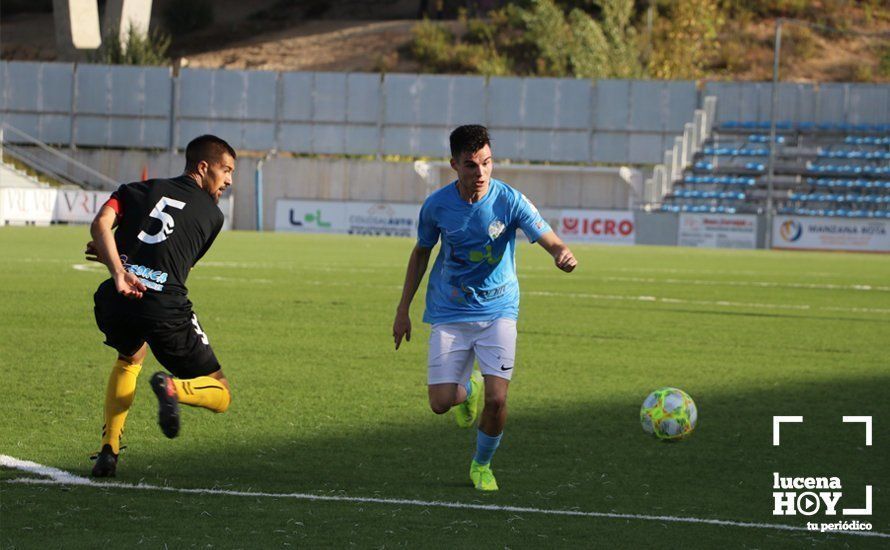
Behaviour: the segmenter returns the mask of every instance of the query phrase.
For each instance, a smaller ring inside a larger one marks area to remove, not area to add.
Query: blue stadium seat
[[[779,175],[796,175],[798,183],[787,192],[786,204],[777,209],[779,213],[815,216],[834,216],[852,218],[890,218],[890,131],[890,124],[880,124],[837,122],[792,122],[785,120],[776,122],[776,129],[812,132],[824,131],[826,135],[815,135],[815,144],[823,144],[816,151],[816,157],[807,163],[804,171],[784,163],[779,164]],[[714,184],[718,186],[681,190],[674,194],[675,199],[669,206],[683,212],[733,213],[742,201],[752,201],[752,206],[761,204],[762,198],[752,199],[745,190],[763,185],[758,176],[766,170],[764,157],[769,155],[769,120],[736,121],[723,122],[720,127],[747,131],[735,142],[713,143],[702,149],[702,157],[693,165],[696,174],[686,174],[682,180],[686,183]],[[797,142],[797,135],[776,135],[775,143]],[[739,161],[720,163],[715,159],[726,156],[739,158]],[[782,155],[796,154],[799,161],[806,158],[795,150],[783,150]],[[732,169],[753,175],[744,176],[732,173]],[[722,174],[713,173],[718,165]]]

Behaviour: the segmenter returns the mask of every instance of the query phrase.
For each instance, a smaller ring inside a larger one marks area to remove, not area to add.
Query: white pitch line
[[[522,291],[523,295],[554,297],[580,298],[598,300],[606,300],[629,301],[678,304],[687,304],[711,306],[752,308],[765,309],[783,309],[805,311],[819,310],[852,313],[869,313],[890,314],[890,309],[882,308],[867,308],[831,306],[814,306],[807,304],[786,304],[741,302],[723,301],[693,300],[650,296],[616,295],[581,293],[541,291]]]
[[[19,459],[5,455],[0,455],[0,466],[12,469],[20,470],[50,478],[49,482],[61,484],[88,485],[93,482],[89,479],[76,476],[65,471],[33,462]]]
[[[105,271],[107,268],[102,264],[73,264],[71,267],[76,270],[81,271],[87,272],[100,271]]]
[[[890,314],[890,308],[870,308],[831,306],[813,306],[806,304],[786,304],[739,302],[720,300],[714,301],[681,299],[643,295],[639,296],[542,291],[525,291],[521,294],[539,296],[577,298],[599,300],[610,300],[712,306],[807,311],[818,310],[836,312]],[[765,282],[746,282],[690,281],[669,279],[659,280],[655,279],[604,277],[605,280],[654,283],[661,282],[676,284],[746,286],[783,286],[799,288],[874,290],[881,291],[890,290],[890,287],[873,287],[866,285],[843,286],[837,285],[821,285],[789,284]],[[389,285],[333,281],[329,280],[312,280],[302,279],[299,284],[315,286],[332,286],[377,288],[395,290],[402,288],[397,285]],[[244,279],[221,277],[198,277],[198,279],[204,278],[222,281],[241,281],[259,283],[273,283],[271,279]],[[74,269],[81,269],[79,265],[73,265]]]
[[[797,283],[793,282],[755,281],[716,280],[639,277],[627,277],[609,276],[593,273],[586,276],[579,275],[575,277],[591,280],[600,280],[608,282],[629,282],[649,284],[670,284],[692,286],[723,286],[769,288],[783,288],[825,290],[846,290],[884,292],[890,292],[890,287],[867,284]],[[221,261],[203,261],[197,267],[250,268],[281,268],[300,271],[314,271],[338,273],[385,273],[393,270],[392,266],[370,266],[361,268],[351,267],[332,267],[300,264],[295,266],[295,262],[265,263],[226,262]],[[523,279],[550,279],[553,271],[552,267],[543,268],[527,266],[522,268],[522,272],[547,272],[547,275],[527,274],[522,276]],[[102,264],[73,264],[73,269],[81,271],[104,271]],[[756,272],[724,272],[712,271],[711,273],[727,273],[760,274]],[[264,281],[261,279],[244,279],[248,281]],[[682,270],[668,270],[674,274]],[[621,269],[603,271],[626,271]],[[703,273],[689,270],[690,273]],[[657,270],[640,270],[636,271],[657,271]]]
[[[851,313],[865,313],[890,314],[890,308],[871,308],[828,306],[815,306],[807,304],[787,304],[744,302],[737,302],[722,300],[693,300],[645,295],[618,295],[546,291],[522,291],[521,294],[534,296],[576,298],[607,301],[624,301],[675,304],[685,304],[710,306],[804,311],[825,311]],[[309,280],[303,279],[298,283],[313,286],[353,287],[373,288],[399,290],[402,286],[365,283],[341,282],[326,280]]]
[[[225,282],[237,282],[261,284],[273,284],[274,280],[263,278],[245,278],[221,276],[206,276],[201,272],[191,278],[201,280],[209,280]],[[105,266],[101,264],[73,264],[71,267],[76,270],[87,272],[97,272],[106,270]]]
[[[220,276],[201,276],[200,274],[192,277],[195,279],[200,280],[209,280],[225,282],[232,282],[262,284],[271,284],[275,282],[271,279],[259,278],[244,278]]]
[[[861,284],[845,285],[823,283],[798,283],[763,281],[727,281],[692,279],[677,279],[669,278],[665,279],[634,277],[615,277],[605,276],[602,280],[613,282],[633,282],[653,284],[671,284],[697,286],[727,286],[769,288],[783,288],[825,290],[844,290],[890,292],[890,287]]]
[[[50,477],[50,479],[18,478],[6,481],[10,483],[41,485],[77,485],[86,487],[154,491],[188,494],[291,499],[313,501],[365,503],[472,510],[521,513],[562,516],[650,521],[714,525],[726,527],[752,528],[811,533],[817,533],[804,527],[787,525],[689,517],[640,514],[628,514],[605,512],[588,512],[573,510],[547,509],[505,505],[494,505],[409,499],[323,495],[304,493],[277,493],[159,486],[142,483],[130,484],[115,482],[98,482],[76,476],[64,471],[0,454],[0,465]],[[836,534],[882,538],[890,538],[890,534],[871,531],[831,531]]]
[[[542,291],[522,291],[521,294],[534,296],[576,298],[609,301],[624,301],[658,303],[675,304],[687,304],[709,306],[808,311],[825,311],[851,313],[865,313],[890,314],[890,308],[874,308],[831,306],[815,306],[807,304],[787,304],[744,302],[737,302],[722,300],[694,300],[643,295],[618,295],[566,292]],[[353,287],[373,288],[397,290],[402,288],[398,285],[388,285],[368,283],[339,282],[328,280],[311,280],[303,279],[298,283],[313,286]]]

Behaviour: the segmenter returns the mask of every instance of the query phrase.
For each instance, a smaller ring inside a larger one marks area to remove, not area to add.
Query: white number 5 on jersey
[[[151,235],[142,230],[138,235],[138,239],[148,244],[156,244],[166,240],[169,235],[173,233],[175,223],[173,217],[163,211],[167,206],[177,209],[183,209],[187,203],[166,197],[162,197],[154,207],[149,215],[154,218],[162,221],[162,228],[156,233]]]

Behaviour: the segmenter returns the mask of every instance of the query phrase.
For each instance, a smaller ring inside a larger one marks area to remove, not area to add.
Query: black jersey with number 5
[[[136,275],[147,288],[141,300],[130,300],[134,313],[147,317],[163,319],[189,314],[191,304],[187,297],[186,280],[190,270],[208,250],[221,229],[224,218],[222,213],[208,193],[199,187],[195,180],[185,175],[171,179],[157,179],[121,185],[108,203],[116,202],[119,219],[115,235],[116,244],[125,268]]]

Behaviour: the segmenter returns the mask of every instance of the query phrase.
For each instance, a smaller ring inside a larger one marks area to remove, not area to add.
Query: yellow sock
[[[128,411],[133,402],[134,398],[137,378],[142,368],[142,364],[131,364],[118,358],[113,367],[107,384],[104,410],[105,422],[103,429],[102,445],[109,444],[115,454],[119,453],[120,441]]]
[[[218,413],[225,412],[230,404],[231,398],[229,391],[219,380],[209,376],[203,376],[185,380],[173,378],[178,397],[180,403],[205,408]]]

